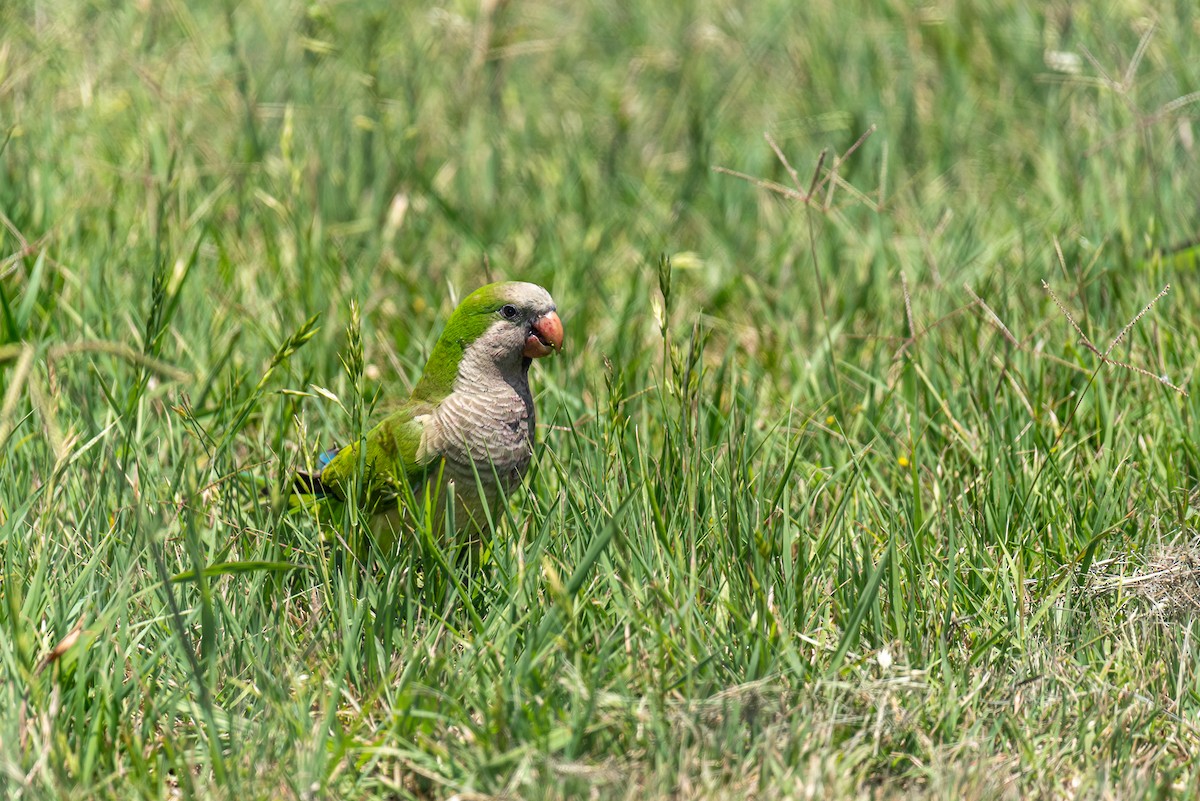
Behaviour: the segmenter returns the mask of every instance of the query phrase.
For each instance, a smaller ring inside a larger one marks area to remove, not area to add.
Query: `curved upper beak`
[[[526,358],[540,358],[562,350],[564,333],[561,320],[555,311],[551,311],[532,322],[523,353]]]

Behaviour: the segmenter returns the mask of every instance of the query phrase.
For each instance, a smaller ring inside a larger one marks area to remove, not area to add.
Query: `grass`
[[[1196,11],[1192,3],[1037,7],[1011,3],[543,3],[120,3],[17,0],[0,7],[0,780],[6,798],[306,798],[1184,797],[1200,785],[1195,507],[1200,427],[1192,381],[1200,339],[1196,212]],[[486,566],[461,572],[418,543],[358,566],[309,521],[261,498],[243,475],[277,487],[322,448],[352,439],[409,389],[456,298],[497,276],[539,281],[554,293],[567,328],[567,356],[535,367],[542,445],[525,489],[510,501]],[[1172,290],[1108,345],[1169,284]]]

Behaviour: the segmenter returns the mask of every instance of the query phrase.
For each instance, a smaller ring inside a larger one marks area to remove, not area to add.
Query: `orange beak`
[[[562,350],[564,333],[562,323],[556,312],[552,311],[532,322],[530,332],[527,337],[523,355],[529,358],[540,358]]]

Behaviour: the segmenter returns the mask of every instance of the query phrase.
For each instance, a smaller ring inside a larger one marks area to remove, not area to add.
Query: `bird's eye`
[[[517,316],[518,312],[517,308],[510,304],[508,304],[501,307],[499,310],[500,315],[506,319],[511,320]]]

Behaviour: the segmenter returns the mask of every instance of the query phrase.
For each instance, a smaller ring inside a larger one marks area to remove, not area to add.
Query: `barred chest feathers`
[[[465,498],[476,494],[476,480],[483,488],[491,503],[501,493],[507,493],[519,484],[530,462],[534,442],[535,418],[533,402],[526,382],[522,381],[515,386],[506,384],[484,392],[456,391],[446,398],[431,414],[432,427],[426,441],[430,451],[445,458],[445,479],[455,481],[456,494]]]

